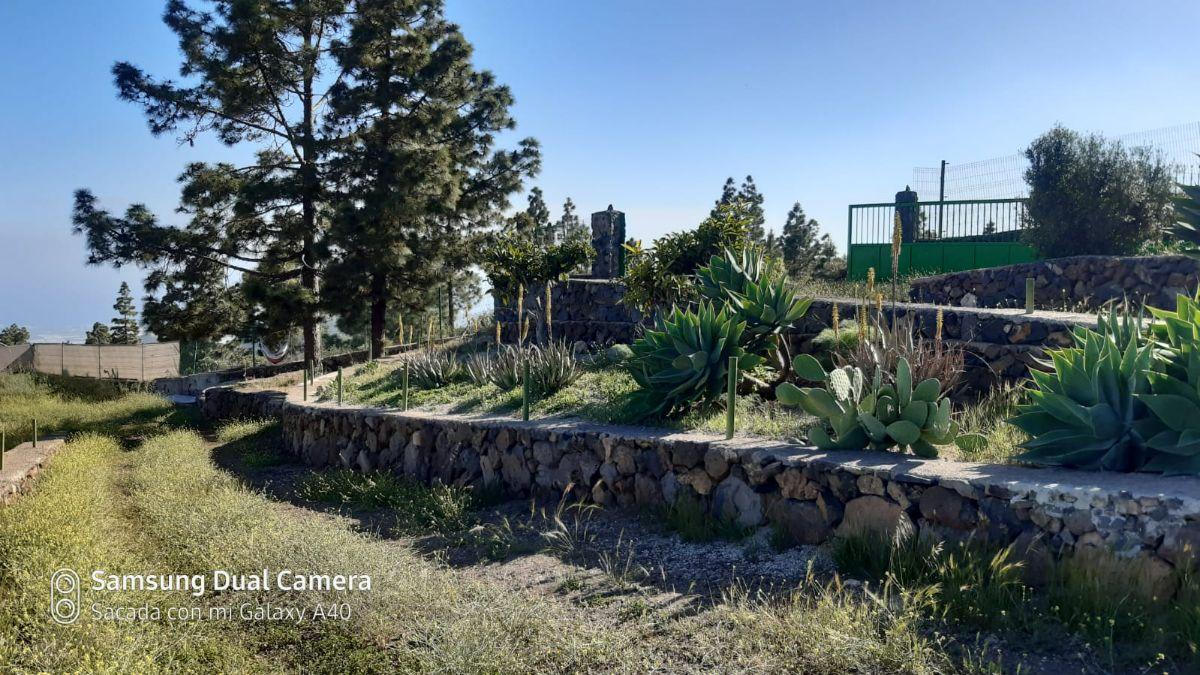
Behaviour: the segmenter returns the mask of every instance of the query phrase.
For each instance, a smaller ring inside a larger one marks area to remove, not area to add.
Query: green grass
[[[720,519],[712,515],[698,499],[688,496],[682,496],[672,505],[663,511],[662,518],[668,528],[678,533],[684,541],[697,542],[709,542],[719,540],[738,541],[752,533],[753,529],[741,526],[736,523]]]
[[[39,436],[75,434],[92,431],[122,438],[149,433],[165,422],[182,423],[189,414],[176,409],[164,397],[139,391],[130,392],[112,383],[101,381],[81,382],[81,378],[67,378],[39,375],[0,373],[0,429],[4,430],[8,447],[30,440],[33,430],[33,419],[37,419]]]
[[[387,472],[363,473],[346,469],[338,469],[308,474],[297,485],[297,495],[305,500],[370,509],[388,509],[396,519],[397,526],[406,530],[448,532],[461,530],[470,523],[475,504],[470,490],[462,487],[440,486],[430,487]]]
[[[1109,668],[1163,668],[1166,662],[1181,667],[1196,666],[1200,639],[1200,581],[1192,570],[1173,570],[1165,583],[1179,594],[1171,600],[1152,597],[1155,589],[1139,587],[1144,559],[1123,560],[1104,550],[1055,561],[1045,587],[1035,588],[1026,583],[1024,565],[1015,558],[1011,549],[988,546],[978,542],[936,542],[929,538],[914,536],[885,537],[873,533],[837,537],[832,544],[832,556],[842,574],[907,589],[932,588],[928,614],[949,625],[981,629],[1016,631],[1045,644],[1071,636],[1082,641]]]
[[[784,601],[738,594],[700,611],[667,615],[635,600],[620,608],[618,621],[595,617],[570,601],[525,592],[443,566],[407,546],[356,531],[350,523],[275,502],[212,463],[213,448],[191,431],[171,431],[166,419],[133,448],[124,448],[117,440],[87,433],[74,438],[39,478],[35,491],[0,512],[0,660],[9,671],[162,672],[596,672],[799,669],[811,672],[945,672],[950,662],[914,615],[815,584]],[[300,598],[281,590],[227,591],[195,598],[180,592],[99,593],[84,585],[83,606],[99,600],[164,609],[175,605],[304,604],[346,602],[352,612],[350,620],[302,624],[217,620],[181,623],[95,621],[87,613],[72,627],[59,626],[48,617],[46,589],[51,572],[64,566],[86,571],[210,574],[215,569],[244,572],[264,569],[371,575],[371,592],[311,591]],[[217,431],[218,451],[244,451],[247,444],[272,442],[273,425],[243,421]],[[334,482],[328,494],[370,495],[379,502],[428,499],[418,487],[379,490]],[[92,404],[125,418],[152,400],[128,398]],[[631,560],[615,550],[609,560],[609,576],[635,584]],[[100,424],[103,413],[75,411],[71,415]]]
[[[992,390],[979,401],[964,407],[958,417],[964,433],[979,433],[988,440],[980,449],[968,452],[954,446],[944,447],[943,451],[947,458],[965,461],[996,463],[1009,463],[1023,450],[1017,447],[1027,439],[1024,432],[1006,421],[1016,415],[1016,406],[1023,398],[1023,384],[1008,383]]]

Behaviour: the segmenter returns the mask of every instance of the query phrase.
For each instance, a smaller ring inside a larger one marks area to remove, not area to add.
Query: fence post
[[[97,379],[103,379],[102,360],[102,348],[99,344],[96,346],[97,350],[97,364],[98,366]]]
[[[1035,300],[1035,280],[1031,277],[1027,277],[1025,281],[1025,314],[1031,314],[1034,312]]]
[[[731,356],[728,360],[728,375],[726,409],[726,439],[732,439],[734,435],[735,421],[735,404],[736,382],[738,367],[738,358]]]
[[[528,421],[530,416],[529,407],[529,364],[527,358],[523,363],[522,392],[522,417],[523,421]]]
[[[65,343],[60,343],[60,372],[62,376],[66,376],[67,374],[65,367]],[[36,347],[34,347],[35,352],[34,353],[35,363],[36,361]]]
[[[338,366],[337,375],[337,401],[340,406],[342,404],[343,394],[343,371],[341,366]]]
[[[3,470],[3,456],[6,449],[6,430],[0,428],[0,470]]]
[[[403,410],[407,411],[408,407],[409,391],[409,384],[410,362],[406,357],[403,378]]]
[[[303,400],[307,402],[308,392],[308,380],[306,376],[302,378],[303,396]]]
[[[38,441],[38,423],[36,418],[33,418],[32,423],[33,430],[32,439],[32,447],[36,448]]]
[[[142,382],[145,382],[145,343],[140,343],[140,353],[141,369],[140,378]]]

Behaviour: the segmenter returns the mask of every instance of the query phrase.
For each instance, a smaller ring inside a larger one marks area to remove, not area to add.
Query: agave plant
[[[684,310],[677,307],[666,317],[657,317],[655,329],[648,329],[631,347],[633,354],[625,365],[641,389],[634,394],[634,403],[644,417],[683,411],[699,403],[717,401],[726,387],[727,365],[730,357],[736,358],[739,371],[745,371],[762,364],[762,357],[748,353],[740,344],[747,325],[726,308],[717,311],[708,301],[702,301],[696,310]]]
[[[778,401],[784,405],[799,406],[822,421],[808,430],[808,441],[820,449],[911,449],[914,454],[928,458],[937,457],[937,446],[955,442],[964,445],[973,444],[981,440],[973,435],[960,435],[958,424],[951,419],[949,400],[943,397],[941,383],[935,378],[925,379],[914,386],[911,368],[906,358],[899,358],[892,384],[883,384],[883,372],[877,368],[868,389],[861,368],[845,366],[827,372],[813,356],[804,354],[796,357],[793,366],[798,375],[807,380],[824,382],[824,388],[800,388],[790,383],[782,383],[776,390]]]
[[[1141,398],[1150,391],[1149,374],[1155,359],[1154,347],[1139,330],[1118,329],[1111,321],[1101,324],[1101,333],[1078,327],[1074,333],[1074,347],[1050,350],[1049,372],[1031,370],[1034,385],[1028,392],[1029,402],[1018,406],[1018,414],[1009,421],[1031,437],[1021,446],[1026,449],[1020,458],[1034,463],[1119,471],[1133,471],[1145,467],[1147,462],[1147,439],[1155,437],[1161,426]]]
[[[435,349],[424,349],[411,354],[405,357],[409,365],[410,381],[417,386],[426,389],[433,389],[445,386],[460,378],[463,374],[463,370],[455,352],[451,350]]]
[[[696,270],[701,293],[715,303],[723,303],[734,310],[739,318],[747,324],[742,345],[752,353],[763,355],[782,346],[781,335],[806,313],[813,300],[806,298],[800,298],[787,287],[785,275],[780,273],[775,262],[765,258],[755,248],[749,247],[737,253],[725,249],[722,256],[713,256],[707,265]]]
[[[1191,257],[1200,257],[1200,185],[1187,186],[1178,185],[1182,194],[1173,197],[1174,210],[1178,220],[1171,229],[1171,233],[1178,239],[1190,243],[1190,248],[1184,252]]]
[[[1161,358],[1160,365],[1148,374],[1152,394],[1138,394],[1138,399],[1147,406],[1164,428],[1145,441],[1150,453],[1142,469],[1170,474],[1200,475],[1200,296],[1190,297],[1181,294],[1177,296],[1176,311],[1150,309],[1155,319],[1150,329]]]

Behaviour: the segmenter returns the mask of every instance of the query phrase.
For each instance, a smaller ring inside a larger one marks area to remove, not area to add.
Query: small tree
[[[748,232],[748,240],[752,243],[764,244],[766,240],[765,226],[765,215],[763,207],[764,197],[758,190],[752,176],[747,175],[740,188],[736,187],[733,177],[728,178],[723,187],[721,198],[717,200],[714,208],[710,213],[710,217],[718,217],[721,207],[736,208],[739,212],[739,216],[746,221]]]
[[[86,332],[85,340],[85,344],[92,345],[107,345],[113,343],[113,337],[108,325],[100,322],[95,322],[91,330]]]
[[[140,329],[137,310],[134,303],[130,288],[127,283],[122,282],[113,308],[117,314],[112,320],[111,325],[112,344],[118,344],[131,345],[138,344],[140,337]]]
[[[835,278],[845,271],[844,263],[837,254],[836,247],[828,234],[821,235],[819,223],[814,219],[808,218],[797,201],[788,213],[783,230],[781,249],[786,271],[790,277],[797,279],[817,277]]]
[[[1145,245],[1157,239],[1172,222],[1171,199],[1173,185],[1169,169],[1160,156],[1145,148],[1129,148],[1098,135],[1084,136],[1062,127],[1056,127],[1034,141],[1024,153],[1031,164],[1024,174],[1030,190],[1022,238],[1046,258],[1086,254],[1129,255],[1139,253]]]
[[[18,325],[14,323],[0,331],[0,345],[9,346],[29,343],[30,338],[30,333],[27,328]]]

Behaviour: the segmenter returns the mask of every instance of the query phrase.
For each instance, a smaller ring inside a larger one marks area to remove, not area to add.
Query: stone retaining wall
[[[1023,307],[1025,302],[1025,279],[1035,278],[1035,302],[1037,307],[1050,308],[1097,309],[1110,300],[1126,298],[1154,306],[1174,308],[1176,294],[1193,292],[1200,278],[1200,262],[1181,256],[1116,257],[1110,256],[1076,256],[1014,265],[973,270],[916,279],[911,284],[909,298],[918,302],[971,307]]]
[[[687,496],[696,499],[713,514],[746,527],[776,526],[796,543],[823,543],[836,533],[867,529],[887,531],[904,522],[924,535],[952,539],[979,538],[995,544],[1016,543],[1035,581],[1052,555],[1083,548],[1110,548],[1121,556],[1144,558],[1148,584],[1161,582],[1175,565],[1190,564],[1191,550],[1200,550],[1200,479],[1042,469],[929,460],[881,452],[821,452],[801,446],[758,439],[719,440],[711,436],[560,420],[522,422],[505,418],[477,418],[288,402],[281,392],[242,392],[230,387],[207,390],[202,407],[211,418],[280,417],[285,448],[310,466],[392,471],[421,481],[460,485],[500,485],[515,495],[564,493],[605,505],[656,509]]]
[[[611,279],[572,278],[565,281],[555,282],[551,290],[551,310],[554,338],[603,345],[632,342],[642,318],[640,313],[622,303],[626,288],[621,282]],[[500,321],[504,342],[516,342],[516,301],[505,303],[496,298],[494,302],[494,317]],[[541,291],[527,298],[525,307],[539,319],[543,316]]]
[[[1030,314],[1014,309],[976,309],[956,307],[941,307],[943,314],[943,340],[963,347],[967,352],[963,381],[968,392],[984,393],[999,383],[1016,381],[1027,377],[1030,369],[1040,367],[1037,360],[1045,358],[1044,348],[1068,346],[1072,343],[1071,332],[1077,326],[1094,328],[1097,320],[1093,315],[1040,311]],[[794,348],[803,351],[809,338],[832,324],[832,306],[837,303],[842,320],[853,320],[857,311],[855,299],[815,299],[795,331]],[[933,339],[936,333],[936,317],[939,307],[930,304],[896,303],[894,314],[902,319],[911,317],[917,331],[927,339]],[[891,303],[884,303],[884,314],[890,318],[893,314]]]

